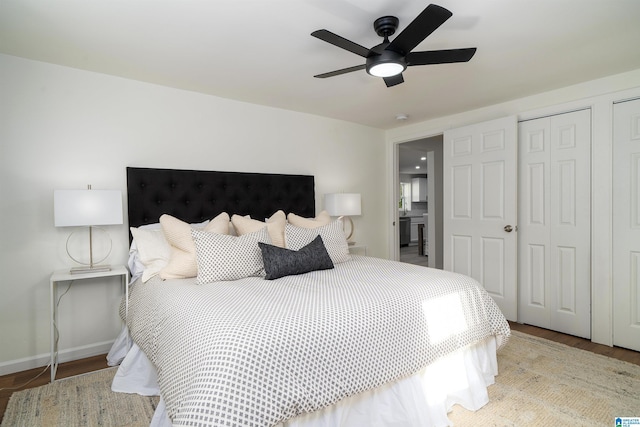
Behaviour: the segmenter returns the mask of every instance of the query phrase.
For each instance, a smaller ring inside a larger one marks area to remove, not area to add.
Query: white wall
[[[233,101],[4,55],[0,55],[0,283],[0,375],[46,364],[49,356],[49,277],[52,271],[72,266],[65,252],[65,241],[71,229],[53,227],[53,189],[84,189],[88,183],[95,189],[121,189],[126,194],[125,167],[130,166],[278,173],[311,174],[316,177],[316,209],[321,211],[323,193],[341,191],[362,193],[362,216],[354,218],[357,243],[367,245],[369,255],[387,257],[386,225],[388,221],[386,185],[384,131],[326,118]],[[117,280],[99,280],[92,282],[76,282],[60,303],[60,348],[62,361],[105,352],[121,328],[117,312],[121,294]],[[107,227],[115,245],[108,262],[114,264],[127,262],[128,228],[123,225]]]
[[[395,146],[399,143],[442,134],[445,130],[506,116],[515,115],[522,120],[570,111],[587,107],[592,109],[592,162],[591,169],[592,191],[592,325],[592,341],[612,346],[612,262],[611,258],[613,243],[611,230],[612,212],[611,194],[612,178],[611,162],[612,156],[612,108],[613,102],[631,98],[640,97],[640,69],[608,77],[480,109],[405,126],[387,132],[388,192],[392,194],[396,184],[392,170]],[[389,216],[393,218],[394,213],[391,208]],[[394,250],[391,242],[390,251]]]

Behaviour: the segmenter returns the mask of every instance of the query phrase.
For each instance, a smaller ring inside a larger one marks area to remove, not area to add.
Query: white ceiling
[[[640,0],[441,0],[435,2],[452,11],[454,15],[414,50],[424,50],[477,47],[477,54],[467,63],[411,67],[404,73],[405,83],[388,89],[382,80],[360,71],[326,79],[315,79],[313,75],[364,63],[363,58],[310,36],[311,31],[324,28],[369,48],[382,42],[371,25],[379,16],[394,15],[400,19],[399,32],[428,5],[427,1],[397,0],[1,0],[0,5],[0,52],[8,54],[259,104],[314,114],[386,129],[485,106],[597,78],[640,68]],[[396,121],[397,114],[409,115],[409,121]]]

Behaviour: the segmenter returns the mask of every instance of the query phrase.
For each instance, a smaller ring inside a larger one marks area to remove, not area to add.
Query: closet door
[[[614,104],[613,161],[613,314],[614,334],[613,341],[615,345],[640,351],[640,99]]]
[[[519,218],[518,247],[519,321],[530,324],[590,339],[591,278],[590,273],[590,175],[591,127],[590,110],[583,110],[519,123],[519,183],[518,208]]]

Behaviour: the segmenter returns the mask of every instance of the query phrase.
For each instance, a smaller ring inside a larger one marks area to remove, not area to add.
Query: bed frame
[[[287,214],[291,212],[304,217],[315,217],[314,177],[310,175],[295,175],[185,170],[127,167],[127,193],[129,226],[134,227],[157,222],[162,214],[169,214],[186,222],[195,223],[210,219],[222,212],[230,214],[249,215],[253,218],[263,220],[278,210],[282,210]]]

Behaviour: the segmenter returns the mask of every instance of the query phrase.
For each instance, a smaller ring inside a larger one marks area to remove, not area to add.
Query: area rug
[[[159,399],[158,397],[145,397],[133,394],[117,393],[111,391],[110,386],[117,368],[115,367],[59,380],[52,384],[12,393],[2,421],[1,427],[92,427],[96,426],[113,427],[148,427]]]
[[[540,338],[513,331],[509,344],[498,354],[499,374],[495,384],[489,387],[489,404],[473,413],[456,405],[450,415],[451,421],[457,426],[615,426],[615,417],[640,417],[640,366],[605,357]],[[11,397],[1,427],[38,427],[42,426],[87,427],[99,426],[112,427],[148,427],[157,403],[158,398],[110,392],[110,383],[116,367],[63,380],[41,387],[14,393]]]
[[[499,374],[496,378],[496,384],[488,388],[490,402],[473,414],[456,405],[449,417],[457,426],[615,426],[615,417],[640,417],[640,366],[599,355],[512,330],[512,336],[508,344],[498,355]]]

